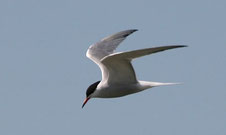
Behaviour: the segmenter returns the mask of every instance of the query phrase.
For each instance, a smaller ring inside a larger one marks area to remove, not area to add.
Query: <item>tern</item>
[[[177,48],[186,47],[186,45],[171,45],[144,49],[136,50],[125,52],[114,52],[114,51],[122,41],[126,39],[126,37],[133,33],[138,29],[132,29],[128,30],[122,31],[107,37],[92,45],[88,49],[85,55],[94,62],[100,67],[102,74],[102,80],[94,83],[89,86],[86,92],[86,97],[83,103],[82,108],[83,108],[90,98],[113,98],[120,97],[135,93],[140,92],[149,88],[158,86],[178,84],[179,83],[167,83],[157,82],[143,81],[137,80],[135,72],[131,62],[133,59],[162,51]]]

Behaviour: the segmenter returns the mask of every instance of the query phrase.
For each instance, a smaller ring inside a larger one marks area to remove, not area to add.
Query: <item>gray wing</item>
[[[130,29],[132,30],[128,30],[122,31],[107,37],[103,39],[95,44],[91,45],[87,51],[86,56],[96,63],[99,64],[101,59],[113,53],[114,51],[123,40],[128,36],[134,32],[138,30],[134,29]]]
[[[108,56],[104,57],[101,61],[102,61],[113,58],[120,58],[118,59],[122,58],[125,59],[130,60],[140,57],[147,55],[148,55],[159,52],[171,49],[179,48],[184,47],[188,47],[185,45],[168,45],[170,46],[165,46],[150,48],[143,49],[130,51],[126,52],[122,52],[114,53]]]
[[[108,84],[112,84],[129,83],[133,83],[137,82],[136,76],[132,65],[131,63],[132,59],[155,53],[166,50],[171,49],[183,47],[187,47],[183,45],[172,45],[170,46],[166,46],[151,48],[144,49],[131,51],[127,52],[114,53],[105,57],[101,60],[102,66],[103,67],[102,74],[103,80],[106,80]]]

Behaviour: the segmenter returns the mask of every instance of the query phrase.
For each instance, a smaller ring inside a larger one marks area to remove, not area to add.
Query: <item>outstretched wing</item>
[[[132,59],[155,53],[166,50],[183,47],[187,47],[183,45],[172,45],[170,46],[166,46],[151,48],[144,49],[131,51],[126,52],[114,53],[105,57],[101,60],[102,66],[101,65],[102,75],[102,81],[107,81],[104,83],[113,84],[117,84],[124,83],[122,84],[129,83],[133,83],[137,82],[136,76],[132,65],[131,63]]]
[[[91,45],[87,51],[86,56],[99,65],[101,59],[108,55],[112,54],[119,44],[128,36],[134,32],[138,30],[135,29],[130,29],[132,30],[128,30],[122,31],[107,37],[103,39],[95,44]]]

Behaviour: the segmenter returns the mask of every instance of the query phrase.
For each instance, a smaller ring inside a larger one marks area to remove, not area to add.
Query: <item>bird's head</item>
[[[101,81],[98,81],[90,85],[87,89],[86,93],[86,97],[83,103],[82,108],[83,108],[88,101],[92,96],[92,95],[95,91],[97,87],[100,82]]]

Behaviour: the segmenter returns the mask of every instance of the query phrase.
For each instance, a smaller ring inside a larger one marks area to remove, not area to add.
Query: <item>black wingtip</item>
[[[189,46],[187,45],[175,45],[176,48],[187,47]]]
[[[130,35],[131,34],[135,32],[139,30],[137,29],[132,29],[129,31],[131,31]]]
[[[138,29],[132,29],[133,33],[134,32],[138,31]]]
[[[188,45],[179,45],[182,47],[188,47]]]
[[[135,32],[139,30],[137,29],[129,29],[131,30],[120,31],[123,32],[127,32],[127,34],[124,34],[123,37],[126,37]]]

